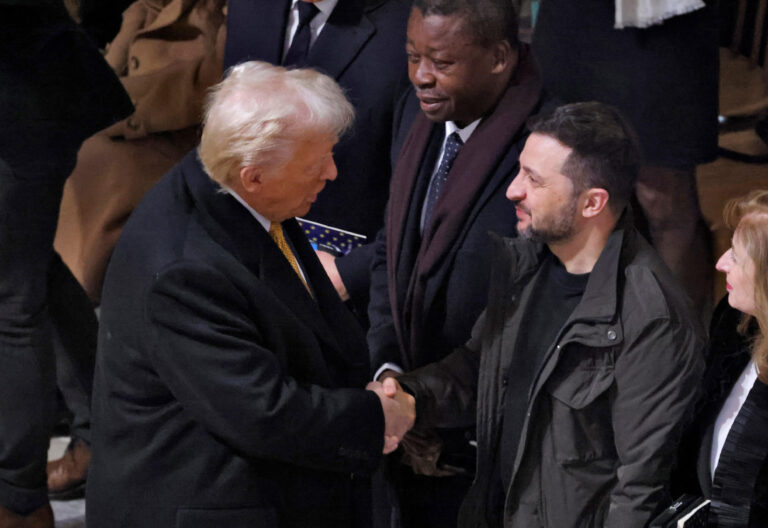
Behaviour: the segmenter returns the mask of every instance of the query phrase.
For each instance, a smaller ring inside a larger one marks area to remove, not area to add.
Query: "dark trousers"
[[[50,433],[55,415],[56,365],[54,341],[58,350],[63,377],[75,390],[73,412],[83,406],[87,415],[76,418],[76,422],[87,422],[88,401],[78,397],[77,391],[89,393],[95,354],[96,322],[92,306],[77,282],[52,249],[64,181],[75,164],[76,148],[60,152],[41,154],[38,159],[10,166],[0,158],[0,504],[21,514],[31,511],[47,502],[46,475],[46,459]]]
[[[402,528],[456,528],[459,509],[472,483],[471,477],[467,476],[428,477],[414,474],[410,467],[402,465],[397,469],[396,488],[400,510],[401,524]]]

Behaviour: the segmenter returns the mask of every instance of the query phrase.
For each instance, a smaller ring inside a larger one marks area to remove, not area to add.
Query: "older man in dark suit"
[[[440,359],[468,339],[472,325],[484,306],[489,280],[490,230],[513,237],[516,221],[514,207],[504,198],[504,190],[517,170],[519,155],[526,135],[525,120],[540,107],[540,79],[526,47],[517,41],[517,22],[510,2],[503,0],[463,1],[415,0],[408,24],[406,48],[413,91],[404,99],[396,121],[396,138],[392,153],[396,157],[385,229],[378,241],[372,275],[369,343],[377,378],[387,369],[406,371]],[[474,452],[465,436],[472,433],[471,428],[442,432],[442,437],[429,440],[442,444],[442,451],[434,450],[423,460],[409,460],[417,474],[404,467],[398,470],[403,521],[407,527],[454,526],[459,504],[471,481]]]
[[[372,242],[378,230],[382,227],[391,171],[389,159],[393,113],[396,102],[408,83],[404,49],[406,24],[411,0],[229,0],[224,68],[245,60],[260,60],[278,64],[308,66],[319,70],[334,78],[341,85],[356,110],[357,118],[353,130],[342,139],[333,151],[341,179],[330,184],[309,213],[308,219],[365,235]],[[327,252],[319,255],[343,298],[350,296],[356,309],[364,315],[367,306],[370,263],[373,248],[369,245],[334,260]]]
[[[91,526],[353,527],[368,524],[366,473],[376,467],[383,452],[392,451],[414,418],[413,400],[388,401],[378,385],[363,391],[368,365],[362,333],[336,293],[293,216],[306,214],[327,182],[337,177],[331,149],[352,120],[353,110],[333,80],[312,70],[293,70],[252,62],[237,66],[211,94],[198,155],[190,154],[147,195],[128,222],[112,258],[105,283],[93,407],[93,462],[89,480],[87,519]]]

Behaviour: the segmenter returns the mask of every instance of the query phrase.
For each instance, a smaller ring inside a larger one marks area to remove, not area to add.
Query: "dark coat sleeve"
[[[370,355],[370,363],[373,375],[384,363],[393,363],[401,366],[401,356],[393,318],[388,289],[386,254],[386,228],[382,228],[379,232],[373,245],[374,251],[371,263],[371,278],[370,299],[368,309],[368,315],[371,325],[367,335],[368,344]]]
[[[334,471],[364,471],[374,469],[379,461],[383,444],[384,422],[380,402],[373,392],[356,389],[332,389],[300,382],[287,374],[286,365],[292,355],[302,354],[292,343],[271,343],[273,350],[266,347],[267,337],[282,321],[269,318],[270,306],[260,306],[254,318],[252,304],[224,274],[203,264],[183,262],[171,265],[158,274],[148,294],[145,317],[151,329],[149,355],[158,373],[184,408],[213,435],[237,451],[255,458],[279,460],[295,465]],[[266,323],[260,326],[254,323],[260,315]]]
[[[472,329],[472,338],[463,346],[458,348],[439,362],[433,363],[398,377],[402,385],[415,397],[417,409],[416,423],[421,428],[437,427],[444,428],[467,427],[475,424],[480,359],[481,339],[485,326],[486,312],[483,312]]]
[[[616,388],[611,403],[611,422],[613,426],[614,439],[620,465],[617,469],[617,481],[611,493],[609,510],[605,526],[639,526],[652,516],[657,505],[664,502],[669,473],[685,420],[691,410],[704,367],[698,339],[689,329],[669,320],[657,320],[646,329],[636,342],[627,347],[628,352],[617,359],[614,372]],[[653,378],[643,375],[649,365],[657,365]],[[671,359],[671,351],[677,352]]]

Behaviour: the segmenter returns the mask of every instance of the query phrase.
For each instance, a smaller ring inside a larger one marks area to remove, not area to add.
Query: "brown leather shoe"
[[[59,500],[70,500],[84,497],[86,477],[91,457],[90,447],[80,439],[73,439],[61,459],[48,462],[47,469],[48,494],[50,499]]]
[[[46,504],[27,515],[20,515],[0,505],[0,528],[54,528],[54,519],[52,510],[50,504]]]

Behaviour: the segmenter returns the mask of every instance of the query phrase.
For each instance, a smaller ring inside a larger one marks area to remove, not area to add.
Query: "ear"
[[[582,198],[583,202],[582,211],[582,216],[585,218],[592,218],[597,216],[608,207],[609,195],[607,190],[600,188],[591,188],[583,192]]]
[[[510,44],[507,40],[503,40],[492,45],[493,57],[493,62],[492,73],[499,74],[510,69],[514,69],[518,61],[518,50],[512,48]]]
[[[263,175],[259,169],[253,165],[240,167],[239,178],[241,183],[245,191],[250,194],[259,192],[262,182]]]

